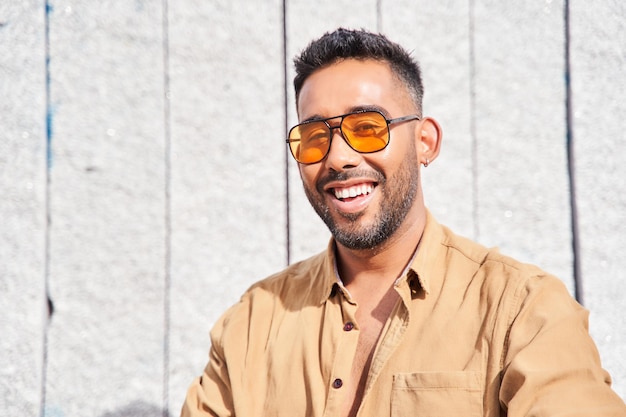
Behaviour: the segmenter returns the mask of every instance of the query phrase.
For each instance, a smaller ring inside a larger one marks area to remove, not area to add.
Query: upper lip
[[[354,178],[344,181],[332,181],[324,185],[323,190],[326,192],[331,192],[337,188],[347,188],[358,185],[365,184],[371,184],[376,185],[377,181],[367,178]]]

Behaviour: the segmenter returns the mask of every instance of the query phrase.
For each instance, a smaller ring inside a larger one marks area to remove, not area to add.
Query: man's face
[[[346,143],[338,129],[334,129],[331,147],[326,158],[314,164],[299,166],[305,192],[314,209],[327,225],[337,242],[351,249],[373,249],[385,242],[404,225],[414,220],[423,208],[419,178],[419,157],[415,139],[421,124],[418,120],[390,125],[390,142],[386,148],[375,153],[363,154],[354,150]],[[334,64],[313,73],[304,83],[298,101],[298,114],[301,121],[317,118],[326,118],[363,109],[378,109],[389,119],[413,114],[417,112],[404,85],[395,77],[386,63],[370,60],[361,61],[351,59]],[[341,119],[329,120],[330,126],[337,126]]]

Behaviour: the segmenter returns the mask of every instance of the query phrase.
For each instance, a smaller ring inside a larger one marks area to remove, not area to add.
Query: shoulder
[[[469,275],[467,279],[480,284],[485,292],[490,293],[494,296],[506,298],[509,309],[518,310],[531,299],[535,301],[542,299],[548,304],[553,305],[557,304],[561,307],[575,308],[579,307],[569,293],[561,279],[535,265],[521,261],[501,253],[497,248],[488,248],[467,238],[457,235],[445,226],[441,226],[442,232],[441,244],[445,247],[445,258],[460,266]]]
[[[317,305],[325,294],[330,278],[328,252],[323,252],[309,258],[291,265],[281,271],[253,284],[242,296],[238,302],[227,310],[216,323],[211,332],[212,338],[215,342],[219,339],[227,338],[233,333],[235,338],[240,339],[243,332],[247,333],[249,328],[254,327],[255,331],[267,332],[273,321],[287,312],[300,310],[308,305]]]
[[[329,266],[330,260],[327,252],[323,252],[293,264],[283,270],[264,279],[252,285],[242,296],[241,302],[246,303],[252,303],[259,300],[276,299],[296,299],[304,302],[308,297],[312,297],[326,285],[329,278]]]

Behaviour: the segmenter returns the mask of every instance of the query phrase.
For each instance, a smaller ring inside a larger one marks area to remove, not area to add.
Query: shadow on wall
[[[154,405],[139,401],[135,401],[117,410],[103,414],[99,417],[172,417],[169,413]]]

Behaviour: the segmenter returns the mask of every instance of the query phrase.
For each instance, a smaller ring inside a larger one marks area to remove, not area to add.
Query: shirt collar
[[[335,291],[343,285],[338,275],[336,266],[335,245],[334,238],[331,237],[326,252],[325,261],[323,267],[324,286],[324,290],[321,295],[320,305],[322,304],[329,298],[333,296]]]
[[[410,288],[416,291],[423,290],[427,296],[430,292],[430,286],[441,248],[441,243],[443,239],[443,232],[440,226],[429,211],[426,209],[426,222],[424,230],[416,251],[408,265],[396,282],[396,286],[406,279]],[[344,292],[349,299],[349,294],[345,288],[338,274],[337,269],[335,250],[335,240],[331,237],[326,253],[326,261],[324,267],[325,287],[320,303],[321,305],[338,290]]]
[[[434,278],[436,269],[440,255],[444,238],[442,227],[434,218],[431,213],[427,210],[425,215],[427,216],[424,230],[418,246],[418,251],[411,264],[409,273],[407,275],[409,280],[409,284],[414,289],[413,285],[419,285],[427,295],[431,290],[431,283]]]

